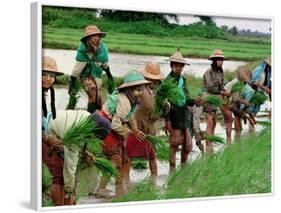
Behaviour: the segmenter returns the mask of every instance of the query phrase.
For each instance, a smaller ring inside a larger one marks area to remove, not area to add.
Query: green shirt
[[[91,58],[89,56],[88,52],[86,51],[86,47],[84,43],[82,41],[77,51],[76,58],[77,61],[86,62],[87,62],[87,64],[82,71],[80,75],[80,78],[88,76],[97,77],[101,78],[103,69],[102,70],[102,65],[108,63],[108,50],[106,46],[103,42],[100,42],[98,50],[96,54]]]
[[[167,79],[175,79],[178,85],[183,91],[185,95],[185,104],[182,106],[178,106],[172,105],[167,119],[170,121],[173,129],[179,129],[190,128],[192,124],[192,120],[190,116],[191,116],[187,109],[187,106],[193,106],[195,103],[194,99],[190,98],[188,90],[186,83],[186,79],[182,76],[177,76],[172,70],[166,78]]]

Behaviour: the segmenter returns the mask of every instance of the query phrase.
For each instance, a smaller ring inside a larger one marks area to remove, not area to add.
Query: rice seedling
[[[168,161],[169,157],[169,147],[167,142],[157,137],[150,135],[146,135],[146,139],[153,147],[156,154],[158,160]]]
[[[221,98],[220,98],[217,96],[213,95],[209,95],[209,96],[204,97],[205,102],[206,102],[214,106],[219,108],[222,104],[222,102]]]
[[[114,168],[112,164],[109,160],[102,158],[95,158],[93,163],[95,166],[101,173],[105,175],[110,176],[116,177],[118,173],[115,167]]]
[[[42,164],[42,192],[44,193],[51,187],[52,183],[52,176],[48,168],[45,164]]]
[[[261,132],[249,136],[239,143],[235,143],[221,151],[211,155],[203,155],[199,157],[192,162],[184,165],[175,170],[168,178],[162,189],[161,193],[156,191],[148,186],[146,182],[140,183],[125,196],[113,200],[113,202],[138,201],[147,200],[169,199],[173,199],[197,197],[218,196],[247,194],[264,193],[271,193],[271,132],[269,126],[265,126]]]
[[[242,91],[245,85],[243,82],[237,82],[237,83],[233,85],[230,92],[231,92],[231,94],[238,92],[239,93]]]
[[[219,143],[223,144],[225,143],[225,139],[223,137],[216,135],[206,135],[208,134],[204,131],[201,131],[200,133],[202,140],[207,140],[211,142]]]
[[[117,170],[115,169],[110,161],[104,158],[104,157],[101,153],[100,155],[101,149],[101,145],[98,140],[96,143],[90,143],[92,144],[96,144],[96,145],[88,147],[88,144],[85,144],[83,148],[83,150],[81,154],[81,158],[79,160],[79,164],[78,166],[79,170],[83,170],[86,168],[88,168],[94,165],[102,174],[109,176],[117,176]],[[97,156],[101,156],[102,157],[97,157]]]
[[[102,140],[101,140],[97,138],[92,137],[92,138],[86,145],[85,143],[85,147],[89,152],[93,153],[96,157],[104,157],[104,155],[102,151],[102,142],[103,144]]]
[[[83,147],[84,144],[90,142],[93,136],[93,133],[96,129],[95,123],[89,118],[84,118],[86,119],[80,119],[80,120],[73,123],[70,128],[66,131],[62,137],[62,141],[64,145],[69,146],[73,144],[78,146]]]
[[[153,110],[153,114],[157,115],[161,115],[162,114],[162,110],[164,106],[167,101],[172,104],[175,105],[181,105],[185,103],[185,95],[183,91],[177,86],[176,82],[171,79],[168,79],[164,81],[156,88],[155,102],[154,103]]]
[[[181,173],[183,169],[183,167],[181,166],[177,168],[169,175],[169,176],[164,184],[165,189],[167,187],[176,180],[179,174],[181,174]]]
[[[271,127],[271,122],[265,121],[256,121],[256,123],[261,125],[265,127]]]
[[[243,194],[266,193],[271,192],[271,133],[270,128],[266,127],[261,133],[255,134],[243,139],[240,143],[233,144],[224,150],[213,155],[206,155],[197,159],[183,168],[169,184],[169,186],[164,194],[166,199],[181,198],[211,196],[234,195]]]
[[[122,197],[113,199],[113,202],[119,202],[136,201],[155,200],[157,200],[162,199],[162,195],[160,189],[158,188],[149,181],[148,180],[144,180],[135,186],[129,193]]]
[[[211,142],[224,144],[225,143],[225,139],[222,137],[215,135],[210,135],[206,137],[206,141],[207,140]]]
[[[267,97],[263,92],[259,91],[255,91],[252,97],[249,102],[252,104],[261,105],[267,100]]]
[[[137,169],[146,169],[148,168],[147,163],[147,161],[142,159],[136,158],[137,159],[133,159],[132,164],[132,168]]]

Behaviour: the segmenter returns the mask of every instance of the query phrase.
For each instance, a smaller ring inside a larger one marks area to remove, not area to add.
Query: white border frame
[[[40,193],[42,185],[42,147],[39,142],[41,141],[42,135],[42,131],[40,127],[42,122],[40,117],[41,113],[41,100],[40,96],[42,91],[41,90],[41,73],[37,70],[41,70],[42,40],[41,26],[42,26],[41,14],[41,10],[42,6],[39,2],[31,4],[31,107],[30,111],[31,117],[31,167],[30,171],[31,181],[31,208],[39,211],[42,207],[42,193]]]
[[[150,201],[140,201],[116,203],[84,204],[72,206],[46,207],[42,207],[42,148],[38,142],[41,141],[42,134],[41,125],[41,98],[41,73],[36,71],[41,70],[42,56],[42,6],[56,6],[101,9],[111,9],[118,10],[135,11],[165,13],[171,13],[183,15],[201,15],[219,17],[264,20],[271,20],[272,36],[272,43],[271,43],[273,70],[272,74],[273,86],[274,88],[274,37],[274,16],[257,16],[245,15],[225,14],[221,13],[220,15],[208,12],[198,12],[181,10],[165,9],[157,9],[157,11],[153,8],[145,7],[134,4],[135,9],[126,4],[121,4],[117,6],[113,6],[109,4],[97,2],[80,2],[82,3],[64,1],[63,3],[55,0],[40,0],[31,4],[31,110],[31,167],[30,171],[31,181],[31,208],[38,211],[52,210],[75,209],[96,208],[101,207],[122,206],[141,205],[146,204],[169,203],[194,201],[211,200],[218,200],[256,197],[273,196],[274,194],[274,159],[275,155],[274,150],[274,137],[273,130],[275,121],[274,116],[274,100],[272,103],[272,119],[273,125],[271,130],[272,132],[272,151],[271,160],[272,162],[271,193],[238,195],[222,196],[211,197],[193,198],[173,199]],[[273,92],[273,96],[272,101],[275,97]]]

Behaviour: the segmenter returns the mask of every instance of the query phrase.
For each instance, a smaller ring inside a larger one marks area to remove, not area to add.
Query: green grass
[[[144,182],[145,186],[144,189],[141,189],[142,183],[139,184],[125,196],[114,200],[114,202],[149,200],[172,199],[230,195],[271,193],[271,135],[270,126],[266,126],[260,133],[254,134],[237,142],[226,148],[222,151],[212,155],[205,155],[199,158],[183,167],[179,167],[168,179],[162,192],[155,187]]]
[[[242,60],[248,61],[261,59],[272,53],[271,52],[271,41],[258,43],[254,42],[250,39],[234,39],[230,40],[222,39],[210,39],[194,37],[178,36],[173,36],[173,42],[171,42],[171,36],[159,36],[143,34],[139,34],[119,33],[112,31],[107,33],[107,36],[103,39],[111,52],[117,52],[137,54],[151,55],[170,56],[177,48],[181,48],[182,53],[186,57],[207,58],[213,50],[218,48],[223,50],[227,59]],[[47,25],[43,25],[43,47],[46,48],[71,49],[77,49],[80,39],[83,34],[83,29],[63,28],[53,28]]]

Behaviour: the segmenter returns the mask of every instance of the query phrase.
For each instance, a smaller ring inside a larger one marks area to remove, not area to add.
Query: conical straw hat
[[[243,82],[247,82],[251,81],[252,77],[252,72],[248,69],[242,68],[238,70],[237,71],[237,77],[239,81]]]
[[[143,71],[142,72],[143,76],[150,79],[159,80],[164,79],[164,77],[161,72],[160,69],[160,67],[158,63],[150,62],[148,63],[147,63]]]
[[[91,26],[88,26],[85,28],[84,35],[80,40],[83,41],[86,40],[84,39],[91,35],[101,35],[101,37],[104,37],[106,34],[105,33],[100,31],[98,27],[94,25],[89,25]]]
[[[168,58],[170,59],[166,59],[167,61],[180,63],[188,65],[190,65],[184,58],[182,54],[178,48],[177,50],[173,55]]]
[[[223,55],[223,51],[219,50],[221,49],[218,49],[214,50],[212,54],[207,58],[210,60],[212,60],[214,58],[219,58],[223,59],[226,57]]]
[[[60,75],[64,75],[65,74],[59,71],[58,70],[56,62],[52,57],[47,56],[43,56],[42,61],[42,71],[45,71],[53,73],[58,76]]]

